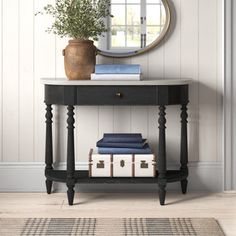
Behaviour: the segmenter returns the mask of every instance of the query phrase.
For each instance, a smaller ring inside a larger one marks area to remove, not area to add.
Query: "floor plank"
[[[174,192],[168,192],[165,206],[160,206],[156,193],[76,193],[75,198],[75,204],[68,207],[66,193],[54,193],[50,195],[43,193],[0,193],[0,215],[2,218],[9,217],[62,217],[72,217],[140,217],[213,217],[217,219],[222,227],[227,236],[232,236],[236,235],[236,193],[189,193],[186,195]]]

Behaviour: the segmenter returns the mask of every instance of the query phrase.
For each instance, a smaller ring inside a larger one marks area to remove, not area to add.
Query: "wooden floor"
[[[7,217],[93,217],[213,217],[219,220],[220,224],[227,236],[236,236],[236,193],[221,193],[217,194],[203,193],[190,193],[183,195],[175,192],[167,193],[166,206],[160,206],[156,193],[151,193],[77,193],[75,197],[75,205],[71,206],[67,205],[66,193],[54,193],[50,195],[43,193],[0,193],[0,213],[2,218]]]

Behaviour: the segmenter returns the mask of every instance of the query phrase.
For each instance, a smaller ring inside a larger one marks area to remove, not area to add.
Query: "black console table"
[[[45,161],[46,165],[45,172],[47,193],[51,194],[52,184],[53,181],[66,183],[68,190],[67,192],[69,205],[73,205],[74,193],[74,187],[76,183],[151,183],[158,184],[159,188],[159,194],[160,204],[165,205],[166,186],[168,182],[173,182],[180,181],[183,195],[186,193],[187,187],[188,168],[187,127],[187,106],[189,97],[188,94],[188,85],[192,80],[165,80],[143,81],[68,81],[65,79],[41,79],[45,87],[46,119],[46,140]],[[157,167],[158,169],[156,178],[145,178],[141,177],[137,178],[89,178],[88,171],[80,170],[75,170],[74,141],[74,106],[88,105],[159,105],[159,118],[157,122],[159,123],[159,141],[157,161]],[[52,104],[59,105],[63,105],[67,106],[68,112],[67,126],[68,130],[67,145],[67,170],[57,170],[53,169],[53,157],[52,118]],[[180,160],[180,170],[167,170],[166,165],[166,139],[165,134],[166,124],[165,111],[167,105],[180,105],[181,131]]]

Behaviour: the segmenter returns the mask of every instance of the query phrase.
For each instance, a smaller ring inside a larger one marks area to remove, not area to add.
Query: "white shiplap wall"
[[[15,0],[2,0],[0,6],[1,15],[0,20],[0,43],[1,47],[0,68],[1,79],[0,84],[0,149],[2,166],[7,166],[9,162],[24,165],[24,163],[40,163],[44,161],[45,128],[44,118],[45,108],[43,101],[43,87],[40,83],[40,77],[64,77],[63,58],[61,52],[67,43],[67,39],[61,39],[44,32],[53,19],[45,16],[34,16],[35,12],[42,9],[50,0],[31,1]],[[222,68],[222,45],[221,38],[222,28],[221,1],[215,0],[172,0],[173,23],[171,28],[171,32],[162,45],[143,55],[126,59],[97,58],[97,63],[137,63],[141,64],[145,79],[186,78],[191,78],[195,81],[190,87],[189,124],[189,158],[192,163],[199,162],[206,168],[221,170],[221,124],[222,104],[221,100]],[[76,160],[85,162],[90,148],[95,146],[96,141],[101,137],[104,132],[142,132],[144,136],[148,138],[151,145],[156,152],[157,148],[158,134],[158,111],[157,107],[131,107],[93,106],[93,107],[76,107]],[[180,140],[179,107],[167,107],[167,151],[168,159],[171,163],[178,162]],[[64,107],[55,107],[54,126],[55,150],[56,161],[65,161],[66,147],[66,116]],[[214,183],[217,189],[221,189],[221,181]],[[202,178],[203,182],[209,180]]]

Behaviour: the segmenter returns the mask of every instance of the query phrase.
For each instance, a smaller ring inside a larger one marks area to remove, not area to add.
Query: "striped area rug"
[[[147,235],[166,236],[171,236],[175,235],[184,236],[223,236],[224,234],[216,220],[212,218],[26,218],[22,219],[18,218],[0,218],[0,236],[16,236],[20,235],[23,236],[40,235],[61,236],[59,235],[68,236],[93,236],[119,236],[123,235],[132,236],[143,236]]]

